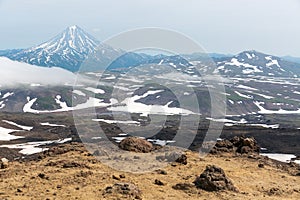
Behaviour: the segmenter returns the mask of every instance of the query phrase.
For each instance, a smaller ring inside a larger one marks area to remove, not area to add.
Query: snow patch
[[[269,110],[265,109],[262,105],[265,103],[263,102],[254,101],[253,103],[261,110],[257,112],[261,114],[300,114],[300,108],[297,110],[285,110],[281,109],[277,110]]]
[[[86,94],[79,90],[74,90],[72,91],[75,95],[76,94],[80,96],[86,96]]]
[[[106,92],[104,90],[96,88],[88,87],[84,89],[91,92],[92,92],[96,94],[103,94]]]
[[[147,141],[151,142],[157,145],[164,146],[171,143],[175,143],[176,141],[171,140],[167,140],[153,139],[147,139]]]
[[[31,155],[33,154],[42,152],[48,150],[48,148],[43,148],[39,146],[46,145],[47,145],[55,143],[60,144],[65,143],[73,140],[71,139],[73,138],[67,138],[65,139],[55,140],[51,141],[47,141],[31,142],[19,144],[5,145],[1,145],[0,147],[15,149],[23,149],[19,151],[19,153],[27,155]]]
[[[296,158],[296,156],[292,154],[288,154],[272,153],[262,153],[259,155],[265,156],[271,159],[287,163],[291,162],[291,159]]]
[[[114,99],[112,99],[111,98],[110,103],[105,103],[103,102],[104,100],[91,97],[89,97],[85,103],[79,104],[74,107],[70,107],[64,106],[64,102],[61,102],[64,107],[60,109],[54,110],[36,110],[31,108],[33,105],[37,100],[37,98],[30,99],[30,97],[27,97],[28,102],[24,105],[23,110],[23,112],[34,113],[38,114],[41,113],[48,113],[63,112],[77,110],[84,109],[92,107],[106,107],[117,103],[118,101]],[[59,99],[58,102],[60,101]]]
[[[258,89],[247,86],[243,85],[239,85],[235,87],[238,88],[249,90],[252,90],[257,91]]]
[[[5,107],[4,101],[0,101],[0,109],[1,109]]]
[[[29,131],[33,129],[33,127],[29,126],[20,125],[14,122],[6,120],[1,120],[4,122],[11,125],[15,126],[24,130]]]
[[[235,93],[241,97],[249,99],[253,99],[253,96],[243,94],[237,91],[234,91]]]
[[[15,93],[13,92],[7,92],[7,93],[3,95],[2,99],[4,99],[8,98],[8,97],[13,95]]]
[[[231,62],[226,62],[225,65],[229,65],[233,66],[242,67],[248,68],[249,69],[244,69],[243,72],[244,74],[257,73],[264,72],[257,67],[259,66],[255,66],[247,63],[243,63],[239,62],[237,58],[233,58],[232,57]]]
[[[20,130],[9,129],[1,127],[0,128],[0,141],[8,141],[17,139],[21,138],[25,138],[21,136],[15,136],[10,134],[10,133],[19,131]]]
[[[140,123],[136,121],[127,121],[113,120],[98,119],[93,119],[93,121],[102,122],[108,123],[111,124],[117,123],[122,124],[135,124],[139,125]]]
[[[52,124],[48,122],[43,122],[45,123],[39,123],[43,126],[47,126],[54,127],[67,127],[64,125]]]
[[[300,92],[296,91],[293,91],[294,94],[296,94],[300,95]]]
[[[265,65],[268,67],[270,67],[274,65],[278,67],[278,69],[279,67],[281,71],[286,71],[282,69],[278,62],[278,60],[276,60],[272,59],[272,56],[268,56],[264,58],[268,61],[270,61]]]

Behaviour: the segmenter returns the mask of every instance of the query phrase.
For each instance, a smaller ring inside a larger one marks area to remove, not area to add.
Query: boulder
[[[227,139],[221,140],[216,143],[214,148],[211,151],[212,154],[229,153],[237,153],[244,154],[255,153],[259,153],[260,149],[260,148],[257,143],[257,141],[253,138],[249,138],[241,136],[235,136],[229,140]]]
[[[198,177],[196,179],[194,182],[197,188],[200,188],[207,191],[218,191],[225,190],[234,191],[238,191],[236,187],[235,187],[230,179],[226,176],[224,171],[221,168],[214,165],[208,165],[203,173]]]
[[[152,143],[148,142],[147,140],[136,137],[129,137],[127,138],[126,138],[120,142],[119,147],[124,150],[136,152],[141,153],[148,153],[152,151],[153,150],[153,146]]]
[[[257,141],[253,138],[237,137],[239,138],[235,138],[235,146],[237,147],[236,152],[243,154],[254,153],[259,153],[260,149],[260,148],[257,143]]]

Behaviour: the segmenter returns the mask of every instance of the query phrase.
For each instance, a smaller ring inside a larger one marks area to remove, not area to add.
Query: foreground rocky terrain
[[[227,141],[219,143],[213,151],[214,153],[200,159],[199,153],[190,151],[186,152],[187,163],[172,162],[162,169],[147,173],[136,174],[117,171],[103,164],[95,157],[85,150],[84,146],[79,143],[70,143],[52,147],[49,150],[31,157],[26,160],[10,161],[8,166],[0,170],[0,199],[267,199],[300,199],[300,189],[299,166],[293,163],[289,164],[280,163],[258,155],[255,151],[252,140],[243,140],[243,145],[248,145],[248,153],[240,154],[236,148],[232,151],[224,151]]]

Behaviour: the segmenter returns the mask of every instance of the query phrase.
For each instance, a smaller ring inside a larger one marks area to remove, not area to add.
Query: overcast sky
[[[246,50],[256,50],[276,55],[291,55],[300,57],[300,0],[104,0],[0,0],[0,49],[29,47],[44,42],[71,25],[78,25],[100,40],[104,40],[111,36],[130,29],[142,27],[158,27],[176,30],[196,40],[207,52],[236,53]]]

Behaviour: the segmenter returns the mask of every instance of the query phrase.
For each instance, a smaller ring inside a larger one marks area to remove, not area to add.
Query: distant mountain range
[[[78,71],[89,55],[89,67],[84,69],[87,71],[97,71],[103,67],[114,58],[117,59],[108,67],[111,69],[124,69],[141,65],[150,64],[168,64],[176,69],[189,74],[193,74],[193,62],[202,62],[207,59],[207,55],[196,53],[188,55],[177,55],[173,56],[159,55],[154,56],[141,53],[125,52],[119,49],[114,49],[101,43],[96,39],[78,26],[70,26],[61,33],[48,41],[36,46],[25,49],[0,50],[0,56],[7,57],[13,60],[28,63],[34,65],[45,67],[59,67],[74,72]],[[219,72],[220,74],[228,76],[251,76],[255,75],[266,76],[295,77],[300,77],[300,58],[286,57],[282,58],[265,54],[255,51],[246,51],[237,55],[210,53],[209,56],[216,62],[217,66],[215,73]],[[101,52],[98,50],[100,45]]]
[[[292,62],[299,63],[300,65],[300,58],[299,57],[285,56],[281,58],[285,59],[284,60]]]

